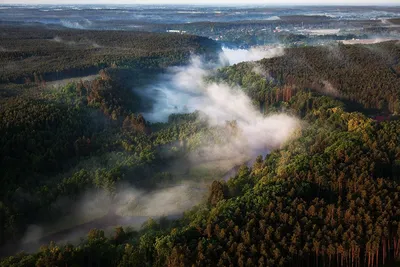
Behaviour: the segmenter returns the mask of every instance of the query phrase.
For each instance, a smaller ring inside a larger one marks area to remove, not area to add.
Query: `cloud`
[[[167,121],[169,115],[173,113],[186,113],[198,111],[206,118],[209,124],[220,136],[217,140],[204,136],[200,146],[190,155],[191,161],[196,162],[230,159],[235,160],[234,164],[241,164],[260,154],[264,155],[270,150],[278,147],[287,141],[300,124],[297,119],[286,114],[276,114],[264,116],[247,95],[238,87],[232,87],[223,83],[208,83],[204,78],[212,73],[211,69],[225,64],[251,60],[257,60],[267,57],[282,56],[285,51],[281,48],[266,49],[257,48],[248,50],[238,50],[224,49],[221,57],[221,62],[218,66],[206,63],[199,57],[193,57],[189,66],[171,68],[168,74],[162,76],[159,81],[145,90],[139,91],[154,102],[153,110],[143,114],[145,118],[153,122],[162,121]],[[256,72],[264,73],[262,69],[255,64]]]
[[[196,110],[203,111],[207,111],[203,109],[214,109],[216,113],[221,111],[219,105],[225,106],[223,102],[217,102],[215,98],[219,97],[214,95],[219,85],[211,85],[204,82],[204,78],[208,75],[212,74],[212,70],[218,67],[235,64],[247,61],[252,61],[280,56],[284,55],[284,49],[279,47],[277,48],[263,48],[259,47],[248,50],[242,49],[231,49],[223,48],[223,52],[220,55],[220,62],[216,63],[204,62],[200,56],[193,56],[189,65],[187,66],[174,67],[169,69],[168,73],[159,77],[158,81],[146,88],[147,89],[136,91],[146,99],[150,99],[154,102],[153,111],[142,113],[146,119],[153,122],[162,121],[167,121],[169,115],[175,113],[185,113],[192,112]],[[242,105],[250,105],[251,101],[248,97],[242,96],[237,104]],[[224,97],[229,97],[235,94],[241,91],[240,88],[232,88]],[[206,104],[211,100],[210,97],[214,98],[213,102],[214,106]],[[236,101],[235,95],[231,99]],[[226,86],[222,88],[226,89]]]
[[[37,225],[29,225],[27,229],[25,234],[21,242],[24,244],[25,243],[30,243],[34,242],[39,239],[43,234],[43,228]]]
[[[59,43],[65,44],[70,46],[79,45],[91,46],[95,48],[99,48],[103,46],[101,46],[95,42],[87,39],[81,40],[80,42],[70,41],[63,40],[61,37],[57,36],[50,40]]]
[[[229,169],[250,161],[260,154],[265,155],[272,149],[278,148],[293,136],[293,132],[300,126],[300,122],[295,118],[284,113],[265,116],[254,105],[249,97],[238,87],[231,87],[223,83],[211,83],[204,80],[205,76],[212,74],[212,69],[222,64],[205,63],[200,57],[193,56],[190,66],[172,67],[167,74],[161,76],[155,83],[145,90],[141,90],[142,96],[150,99],[154,102],[153,111],[144,114],[145,118],[154,122],[167,120],[169,115],[173,113],[185,113],[198,111],[209,125],[210,131],[200,138],[200,144],[186,156],[185,162],[192,166],[198,166],[207,162],[217,163],[218,167],[224,165],[225,171],[231,175],[235,175]],[[169,183],[151,191],[144,191],[125,184],[119,184],[113,197],[101,190],[88,191],[76,200],[62,199],[54,204],[54,208],[62,209],[69,215],[60,219],[60,224],[54,224],[49,227],[34,227],[28,230],[25,239],[30,243],[42,237],[44,228],[49,239],[48,234],[54,233],[54,241],[63,241],[74,240],[89,227],[104,228],[119,225],[132,225],[137,227],[149,217],[158,218],[162,216],[175,217],[203,201],[207,191],[209,180],[202,176],[195,181],[189,173],[184,173],[180,180]],[[243,53],[253,60],[262,56],[282,55],[283,51],[276,50],[270,51]],[[237,54],[233,52],[223,56],[231,62],[237,62]],[[247,59],[241,55],[242,60]],[[215,179],[228,177],[215,177]]]
[[[256,61],[260,60],[264,58],[270,58],[282,56],[284,55],[284,47],[267,48],[269,47],[253,47],[248,50],[246,49],[231,49],[225,48],[223,49],[222,60],[229,63],[229,65],[237,64],[242,62],[251,61]]]
[[[78,22],[79,21],[72,21],[64,19],[63,18],[60,22],[62,26],[67,27],[65,28],[82,29],[86,29],[92,25],[92,23],[90,20],[86,19],[84,19]]]
[[[175,185],[171,185],[161,189],[150,192],[146,192],[131,188],[126,189],[118,193],[116,209],[116,214],[123,216],[143,216],[156,217],[181,215],[183,211],[187,210],[200,203],[204,196],[206,189],[206,187],[200,183],[186,181]]]
[[[327,95],[335,97],[339,97],[340,96],[340,92],[328,81],[324,80],[322,82],[323,85],[322,92]]]

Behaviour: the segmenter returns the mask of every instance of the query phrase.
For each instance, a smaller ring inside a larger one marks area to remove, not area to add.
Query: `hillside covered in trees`
[[[95,74],[101,69],[106,67],[115,66],[145,69],[151,68],[155,69],[182,63],[189,58],[191,53],[210,53],[218,49],[216,43],[207,38],[188,35],[123,31],[90,31],[59,28],[45,28],[41,26],[22,26],[2,25],[0,29],[2,33],[0,41],[0,67],[1,71],[0,82],[13,82],[24,83],[28,81],[49,81]]]
[[[22,238],[29,224],[50,222],[72,211],[61,209],[57,203],[62,203],[66,199],[73,201],[89,189],[97,189],[112,197],[118,181],[126,181],[140,188],[152,188],[158,183],[170,180],[170,174],[164,172],[165,161],[160,146],[173,142],[205,127],[204,122],[193,122],[195,115],[175,119],[176,123],[151,125],[137,111],[149,105],[131,90],[168,66],[186,64],[193,52],[212,58],[221,49],[210,39],[189,35],[67,30],[24,27],[1,26],[4,28],[0,54],[2,58],[1,63],[6,71],[2,72],[3,78],[0,88],[0,174],[1,180],[0,199],[0,235],[1,255],[9,253],[8,244],[12,247]],[[84,69],[93,67],[97,74],[89,77],[79,77],[87,74]],[[103,45],[89,45],[89,40]],[[72,81],[63,78],[79,76]],[[23,77],[23,84],[17,83]],[[78,73],[72,72],[78,68]]]
[[[86,239],[75,245],[50,243],[33,254],[20,253],[1,259],[0,266],[382,266],[396,263],[400,258],[400,166],[399,77],[400,46],[395,41],[376,45],[339,45],[335,47],[313,47],[286,49],[284,56],[251,63],[243,63],[218,70],[209,80],[240,86],[265,113],[284,111],[302,119],[303,126],[294,139],[264,157],[259,156],[251,166],[242,165],[235,175],[226,181],[211,176],[207,200],[186,212],[179,220],[149,220],[138,230],[116,227],[113,236],[108,236],[104,229],[91,229]],[[169,171],[169,163],[175,159],[184,158],[187,152],[200,144],[202,138],[221,140],[219,133],[233,126],[211,127],[198,113],[171,115],[167,123],[150,123],[136,110],[142,100],[125,87],[115,69],[105,69],[92,81],[72,83],[57,90],[40,89],[39,93],[14,96],[6,99],[0,109],[1,162],[0,174],[4,182],[0,212],[0,242],[18,238],[29,223],[53,220],[64,213],[54,203],[66,196],[73,198],[88,189],[103,190],[114,197],[120,181],[148,189],[177,177]],[[383,122],[373,118],[380,113],[389,114]]]
[[[251,97],[267,107],[281,101],[287,101],[299,91],[306,89],[343,100],[353,102],[353,109],[361,108],[357,104],[361,105],[365,109],[371,109],[400,114],[399,90],[400,86],[400,74],[399,63],[400,46],[398,41],[390,41],[372,45],[337,45],[286,49],[284,56],[270,59],[261,60],[258,65],[248,64],[241,64],[233,68],[222,69],[219,74],[220,79],[226,79],[229,83],[243,86]]]

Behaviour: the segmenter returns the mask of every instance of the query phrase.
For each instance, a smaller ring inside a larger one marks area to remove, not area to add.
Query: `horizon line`
[[[311,4],[266,4],[254,3],[232,4],[203,4],[193,3],[189,4],[175,3],[168,3],[164,4],[160,3],[151,3],[153,4],[145,3],[98,3],[73,3],[75,2],[54,4],[46,3],[10,3],[4,2],[0,4],[0,6],[8,5],[6,6],[22,6],[20,5],[29,6],[45,5],[54,6],[68,5],[85,6],[99,6],[103,5],[114,6],[199,6],[210,7],[221,6],[232,7],[241,6],[264,7],[311,7],[309,6],[318,7],[380,7],[384,6],[393,7],[400,7],[400,3],[398,4],[383,3],[371,4],[363,5],[365,4],[353,4],[355,3],[347,4],[325,4],[321,5]]]

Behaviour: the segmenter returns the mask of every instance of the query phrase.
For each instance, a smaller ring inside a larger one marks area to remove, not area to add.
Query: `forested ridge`
[[[305,118],[313,120],[313,125],[304,130],[301,137],[280,151],[275,152],[263,159],[259,158],[251,170],[243,166],[238,175],[224,185],[213,184],[211,195],[215,206],[205,210],[203,214],[194,213],[190,215],[190,227],[185,228],[183,237],[167,236],[172,239],[171,253],[167,262],[172,266],[202,265],[265,266],[375,266],[382,265],[398,257],[398,200],[399,188],[397,184],[399,174],[398,121],[378,124],[360,114],[350,114],[343,111],[338,103],[323,97],[314,96],[310,93],[297,94],[289,105],[303,105],[308,102],[310,111]],[[220,201],[215,205],[215,196],[219,196]]]
[[[399,87],[396,67],[400,53],[395,42],[368,46],[350,46],[340,45],[332,50],[318,47],[288,49],[283,57],[262,60],[254,63],[244,63],[221,69],[210,79],[240,86],[266,113],[281,111],[300,117],[304,123],[295,138],[263,158],[259,156],[251,168],[243,164],[235,176],[226,181],[217,180],[211,183],[207,201],[186,212],[182,219],[173,222],[163,218],[157,222],[151,219],[138,231],[118,227],[110,238],[102,229],[92,229],[81,243],[75,246],[50,244],[31,254],[22,253],[2,259],[0,266],[389,266],[395,266],[400,254],[400,124],[398,119]],[[184,156],[186,151],[198,146],[202,135],[219,140],[218,132],[225,130],[211,127],[197,114],[171,115],[167,123],[150,124],[134,109],[141,101],[119,83],[112,70],[103,70],[95,81],[70,84],[55,92],[44,91],[36,101],[26,100],[24,95],[7,99],[7,105],[1,108],[2,147],[8,147],[15,143],[21,146],[16,152],[4,150],[1,160],[16,161],[1,170],[9,182],[2,193],[4,200],[0,210],[3,242],[13,236],[18,236],[27,220],[35,221],[33,213],[45,215],[51,220],[61,212],[52,204],[61,196],[72,196],[93,187],[114,195],[118,182],[127,180],[134,185],[150,188],[156,184],[173,178],[163,167],[168,160]],[[65,171],[55,176],[51,169],[42,170],[50,163],[54,166],[62,165]],[[63,133],[56,143],[51,138],[49,132],[56,128]],[[373,116],[382,112],[390,115],[386,121],[376,121]],[[32,175],[26,176],[17,167],[23,161]],[[22,143],[14,132],[21,133]],[[91,160],[99,164],[87,165]],[[365,115],[365,111],[378,113]],[[42,143],[35,140],[49,140]]]
[[[157,183],[170,179],[170,174],[163,172],[163,160],[160,154],[160,144],[168,144],[193,133],[192,126],[197,130],[205,127],[203,122],[193,123],[190,115],[187,124],[185,116],[175,123],[152,126],[137,112],[145,103],[131,90],[148,78],[151,68],[153,76],[167,66],[185,64],[189,59],[191,53],[199,53],[213,58],[219,49],[214,42],[206,38],[187,35],[131,32],[62,30],[37,27],[24,27],[2,26],[4,28],[0,54],[5,60],[1,61],[6,71],[2,73],[5,78],[0,88],[0,175],[2,183],[0,191],[0,244],[17,242],[22,237],[29,224],[36,222],[44,223],[66,215],[69,211],[60,208],[57,203],[65,198],[76,199],[88,189],[94,189],[113,195],[117,183],[127,176],[136,187],[151,188]],[[56,70],[60,73],[52,79],[69,77],[70,69],[82,66],[77,64],[85,64],[98,67],[97,75],[88,80],[84,77],[80,80],[49,84],[45,78]],[[23,84],[7,83],[17,77],[24,77]],[[97,64],[107,57],[105,64]],[[94,42],[102,43],[102,48]]]
[[[106,67],[114,66],[158,69],[171,65],[181,64],[188,60],[191,53],[210,54],[217,49],[216,43],[207,38],[189,35],[123,31],[91,31],[67,29],[47,28],[36,26],[21,27],[5,25],[1,26],[2,36],[0,43],[0,67],[1,71],[0,82],[14,82],[23,83],[31,81],[48,81],[79,76],[91,75]]]
[[[204,120],[197,119],[197,114],[179,115],[171,116],[169,123],[149,124],[142,115],[136,112],[141,100],[129,89],[121,85],[116,77],[106,70],[101,70],[97,80],[73,83],[57,89],[37,89],[40,93],[32,95],[28,93],[7,98],[0,109],[1,178],[3,182],[0,193],[2,198],[1,207],[1,243],[20,238],[28,224],[38,220],[44,223],[64,214],[55,203],[61,198],[66,197],[74,199],[90,188],[96,188],[112,196],[119,181],[125,181],[142,188],[152,188],[156,185],[170,180],[172,175],[164,171],[167,161],[181,156],[185,151],[180,149],[178,145],[169,145],[192,136],[209,135],[212,131]],[[198,140],[188,141],[187,147],[198,147]]]
[[[220,77],[227,80],[231,83],[243,86],[251,97],[258,100],[268,106],[276,102],[289,100],[297,92],[307,88],[317,92],[361,104],[366,109],[375,109],[387,112],[400,112],[399,92],[400,84],[400,72],[399,65],[400,45],[396,40],[372,45],[339,45],[285,49],[285,56],[261,60],[257,66],[250,64],[241,64],[234,68],[221,69]],[[263,73],[261,78],[259,72]]]

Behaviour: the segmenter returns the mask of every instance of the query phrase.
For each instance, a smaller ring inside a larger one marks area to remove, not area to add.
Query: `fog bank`
[[[187,155],[186,162],[189,161],[195,166],[208,161],[220,166],[223,160],[225,171],[234,175],[232,171],[239,165],[250,162],[258,155],[266,155],[272,149],[278,148],[293,136],[294,131],[301,125],[297,119],[286,114],[273,114],[266,116],[260,112],[249,97],[238,87],[232,87],[223,83],[207,82],[204,78],[212,73],[215,68],[222,66],[227,62],[231,64],[245,60],[257,60],[263,57],[269,57],[282,55],[284,50],[274,48],[270,50],[262,51],[225,50],[221,57],[222,61],[216,64],[204,62],[202,58],[194,56],[188,66],[170,68],[167,73],[159,77],[157,81],[144,90],[137,92],[154,103],[152,111],[143,113],[144,119],[154,122],[164,122],[168,120],[168,116],[174,113],[187,113],[198,111],[213,130],[218,132],[220,142],[216,142],[212,138],[201,140],[201,145]],[[118,225],[129,225],[138,228],[146,218],[152,218],[179,216],[185,211],[202,202],[207,192],[210,181],[202,178],[196,180],[187,173],[179,182],[174,182],[149,192],[137,189],[122,183],[117,188],[115,196],[111,197],[107,192],[96,190],[85,193],[76,200],[64,199],[54,203],[54,207],[66,210],[69,215],[65,218],[61,218],[58,224],[43,227],[31,226],[28,230],[23,241],[26,246],[37,240],[45,240],[42,236],[49,236],[57,242],[74,240],[89,228],[105,228]],[[182,162],[177,163],[178,168],[182,168]],[[226,177],[215,177],[212,179],[221,179]],[[262,72],[261,67],[256,70]]]
[[[284,55],[284,48],[255,48],[248,50],[239,50],[224,49],[220,56],[221,60],[218,64],[205,63],[201,58],[196,56],[191,59],[191,63],[187,66],[171,68],[167,74],[160,77],[159,81],[145,90],[141,91],[142,95],[152,100],[154,104],[152,111],[143,114],[146,119],[154,122],[167,121],[170,114],[177,113],[187,113],[198,111],[206,118],[210,126],[218,126],[226,128],[227,122],[233,122],[234,131],[221,131],[221,134],[225,134],[225,142],[216,144],[212,142],[204,145],[191,155],[194,161],[201,161],[231,158],[240,164],[260,154],[265,155],[267,151],[278,147],[286,141],[299,126],[298,120],[286,114],[273,114],[265,117],[252,102],[250,98],[238,87],[232,87],[223,83],[207,82],[204,78],[212,73],[213,69],[228,63],[232,64],[243,61],[256,60]],[[258,68],[257,72],[262,72],[262,68]]]
[[[256,61],[260,60],[264,58],[270,58],[282,56],[284,55],[284,48],[280,47],[253,47],[248,50],[246,49],[233,49],[223,48],[223,52],[221,55],[221,60],[226,63],[229,63],[226,65],[232,65],[237,64],[243,62],[252,61]]]

